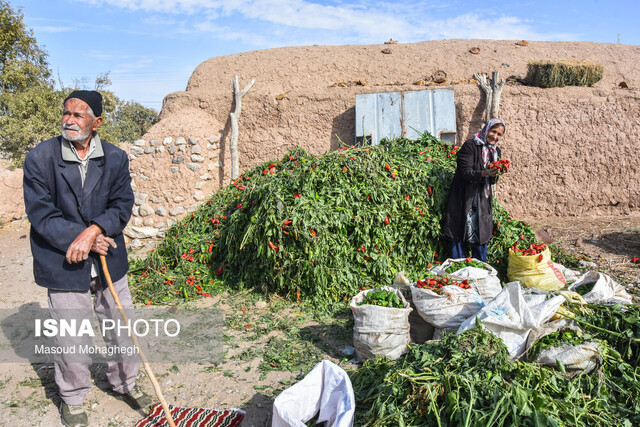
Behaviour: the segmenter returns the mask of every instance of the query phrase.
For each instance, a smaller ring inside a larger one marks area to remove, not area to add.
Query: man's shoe
[[[136,384],[132,390],[128,393],[122,395],[124,401],[129,404],[130,408],[137,410],[139,409],[148,410],[153,404],[151,397],[144,392]]]
[[[84,405],[68,405],[63,400],[60,406],[60,411],[63,424],[68,427],[86,427],[88,423],[88,418],[83,406]]]

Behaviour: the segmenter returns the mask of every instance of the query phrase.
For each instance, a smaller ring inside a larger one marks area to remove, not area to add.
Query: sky
[[[185,90],[190,75],[199,64],[212,57],[284,46],[358,44],[379,44],[392,38],[402,43],[458,38],[473,39],[568,41],[583,41],[640,45],[640,30],[637,23],[640,12],[640,0],[516,0],[491,2],[460,0],[419,1],[297,0],[8,0],[11,7],[23,11],[25,24],[32,29],[38,43],[48,54],[49,64],[55,78],[67,87],[79,84],[80,88],[93,89],[96,77],[108,72],[112,83],[108,89],[125,101],[135,101],[159,111],[164,97],[172,92]]]

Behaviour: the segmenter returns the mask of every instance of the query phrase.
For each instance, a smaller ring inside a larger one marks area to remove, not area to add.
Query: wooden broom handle
[[[159,400],[162,406],[165,416],[170,427],[176,427],[175,423],[172,417],[167,403],[163,395],[160,385],[154,375],[146,357],[139,345],[136,335],[132,327],[132,330],[131,338],[135,347],[138,351],[143,367],[153,386],[156,396]],[[118,296],[116,292],[107,266],[105,255],[100,255],[101,266],[107,282],[108,287],[112,295],[118,309],[124,321],[128,324],[129,320],[125,312]]]

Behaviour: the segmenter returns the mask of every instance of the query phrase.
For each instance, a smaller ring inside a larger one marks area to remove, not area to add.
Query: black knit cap
[[[72,98],[80,99],[88,104],[91,108],[95,116],[96,117],[100,117],[102,113],[102,95],[97,91],[79,90],[75,90],[64,100],[64,104],[68,100]]]

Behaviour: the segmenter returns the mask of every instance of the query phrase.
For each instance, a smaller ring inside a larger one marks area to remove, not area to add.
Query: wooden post
[[[487,79],[487,75],[483,73],[479,74],[480,73],[474,73],[474,78],[479,82],[481,87],[485,93],[485,110],[484,123],[488,122],[490,118],[489,114],[491,110],[492,98],[492,88]]]
[[[242,106],[241,101],[242,97],[248,92],[256,80],[252,79],[250,83],[240,92],[239,87],[238,76],[236,75],[234,80],[231,81],[234,94],[235,106],[235,110],[230,113],[231,125],[231,134],[229,148],[230,146],[231,172],[231,179],[234,180],[239,177],[239,168],[237,144],[238,138],[238,120],[240,116]]]
[[[499,72],[495,70],[492,74],[492,90],[493,94],[491,108],[490,118],[499,117],[499,107],[501,95],[505,82],[504,80],[499,80]]]
[[[488,79],[486,74],[482,73],[474,73],[474,78],[478,81],[486,96],[484,123],[488,122],[492,118],[499,117],[499,106],[501,95],[505,81],[503,80],[499,80],[499,71],[493,71],[491,79]]]

